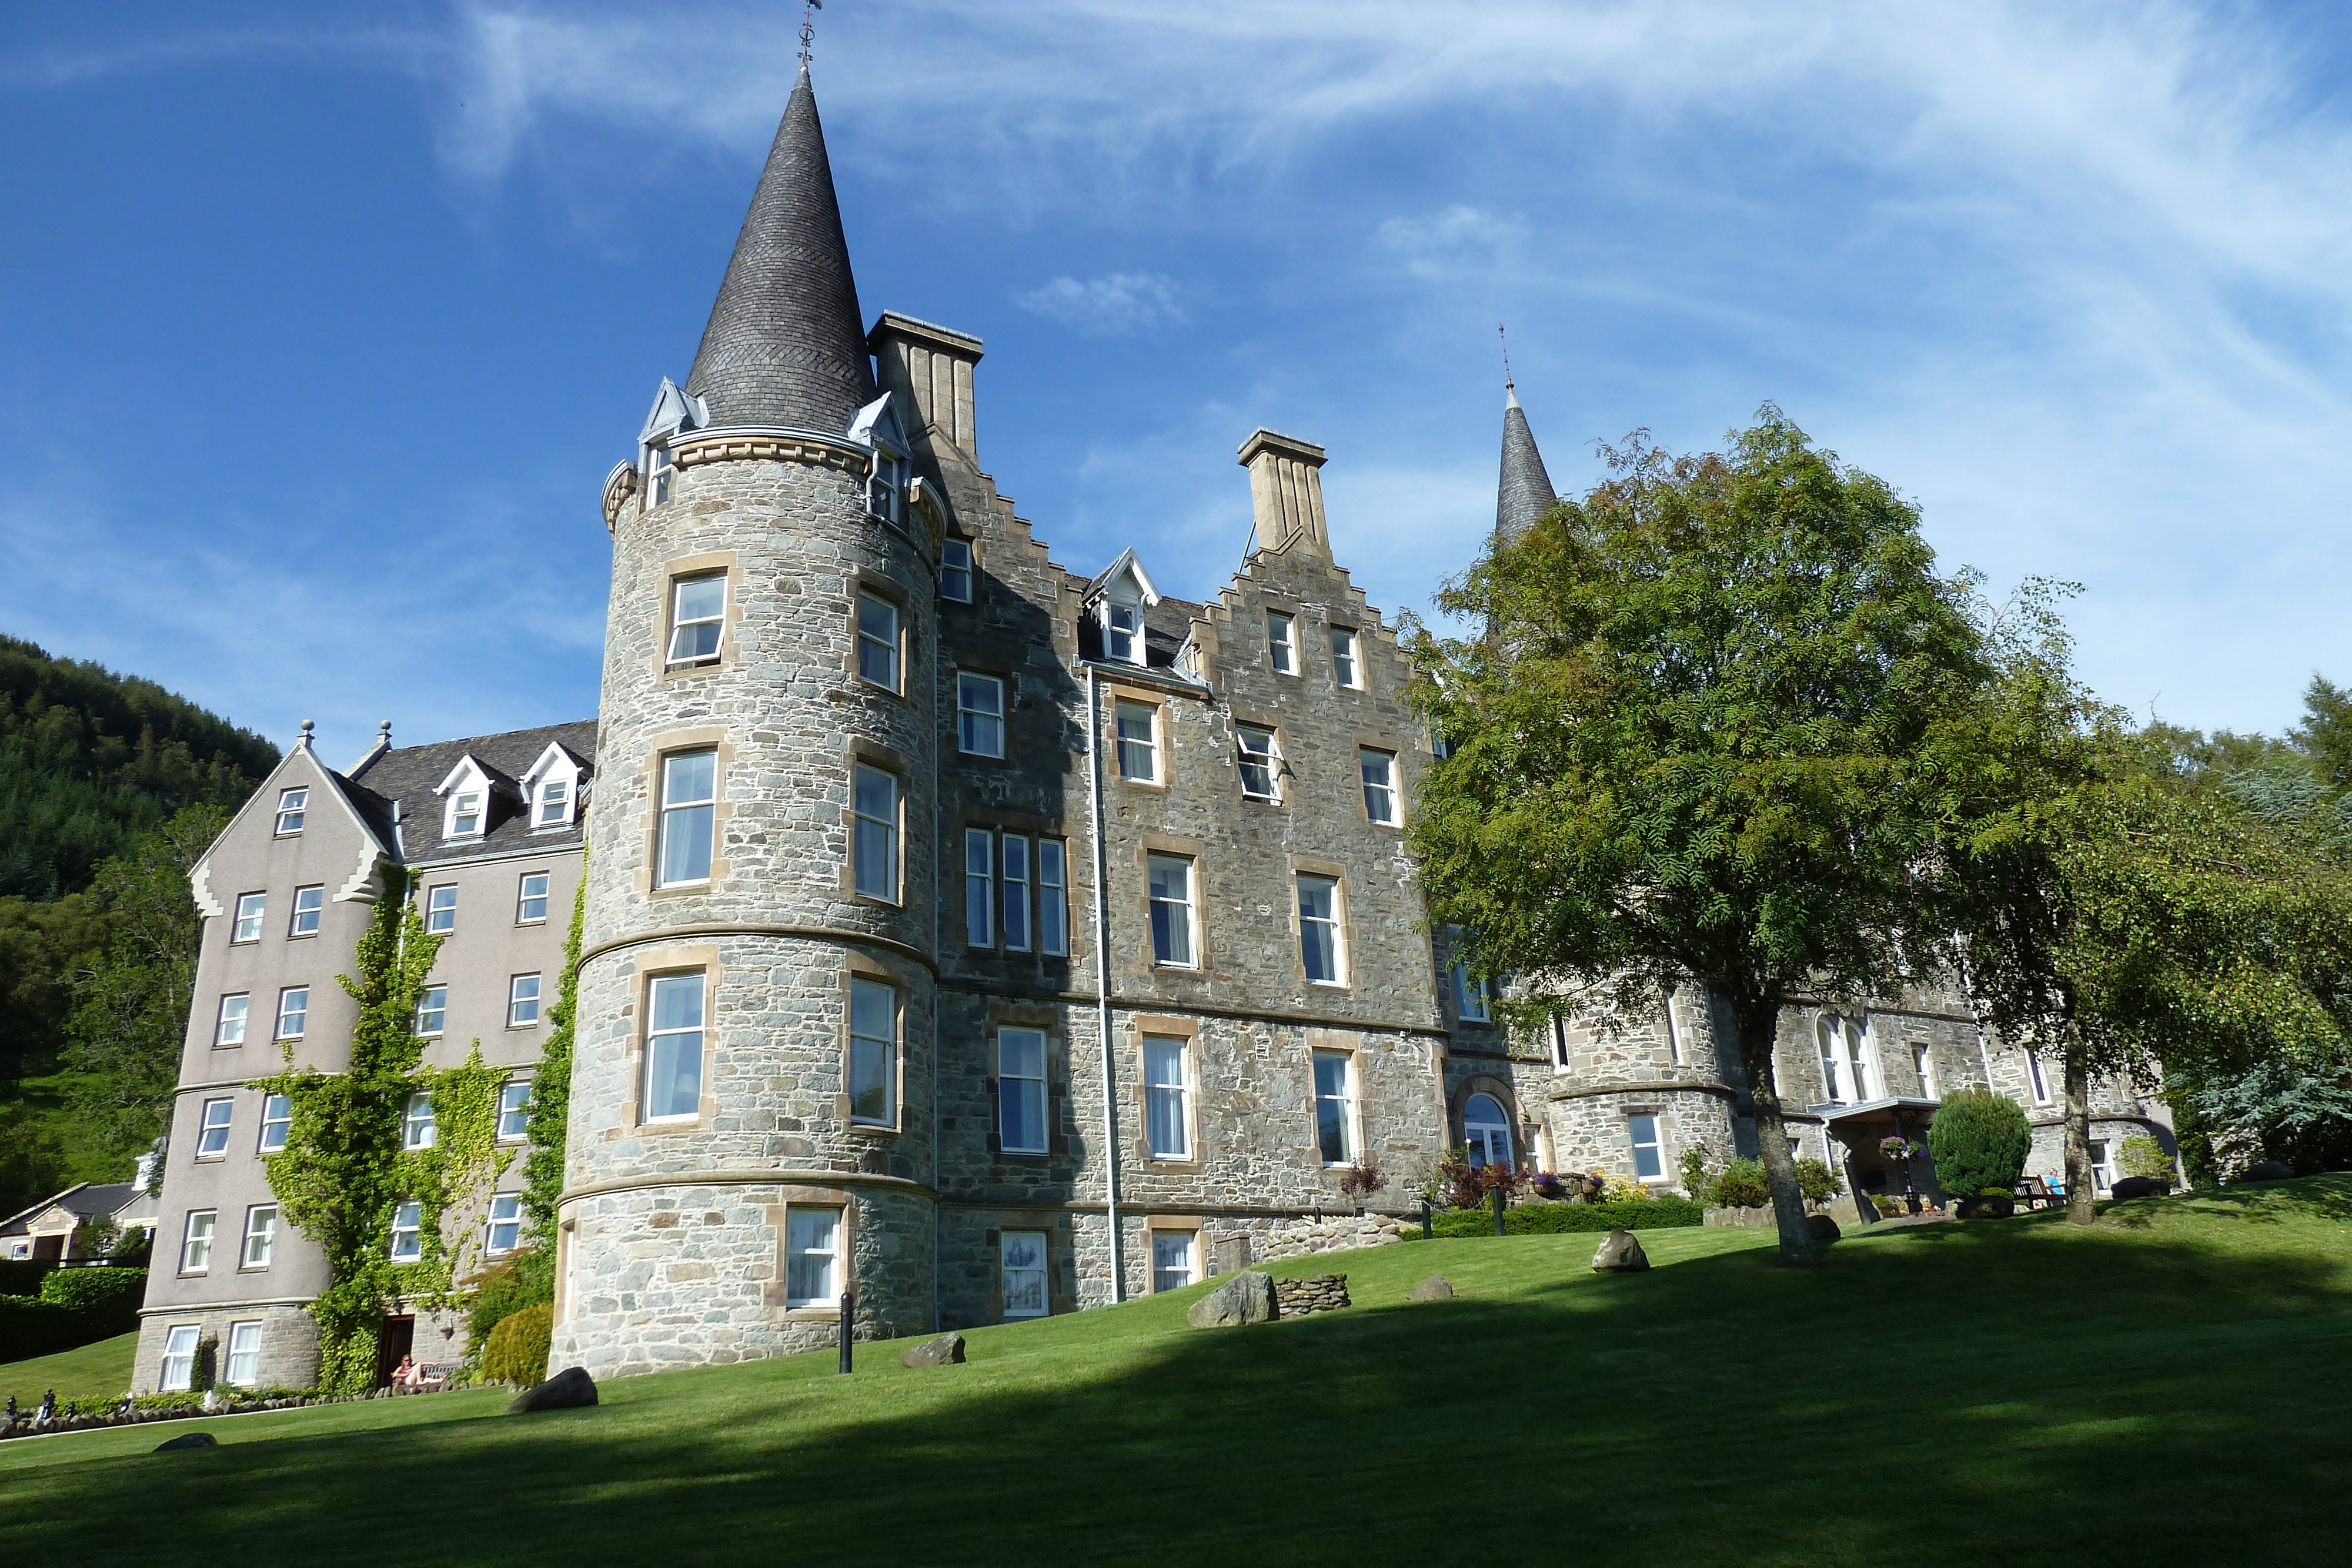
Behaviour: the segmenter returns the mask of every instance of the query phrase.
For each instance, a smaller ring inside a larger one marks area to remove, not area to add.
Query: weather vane
[[[813,49],[814,22],[814,13],[822,8],[822,0],[805,0],[803,25],[800,31],[801,44],[800,60],[804,68],[810,64]]]
[[[1504,326],[1498,322],[1497,331],[1502,349],[1503,366],[1505,370],[1507,389],[1514,389],[1508,358],[1507,340]]]

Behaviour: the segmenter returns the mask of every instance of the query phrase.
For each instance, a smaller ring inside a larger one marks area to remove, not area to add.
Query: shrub
[[[1601,1204],[1650,1201],[1654,1196],[1649,1187],[1634,1178],[1616,1173],[1611,1173],[1604,1176],[1602,1189],[1598,1200]]]
[[[0,1344],[10,1360],[49,1354],[88,1343],[78,1336],[83,1318],[72,1310],[32,1296],[0,1295]]]
[[[1760,1161],[1744,1157],[1736,1157],[1727,1162],[1712,1181],[1711,1206],[1727,1207],[1760,1207],[1769,1206],[1772,1201],[1768,1176]]]
[[[1375,1157],[1368,1153],[1359,1157],[1341,1176],[1339,1185],[1342,1196],[1350,1199],[1368,1198],[1386,1187],[1389,1180],[1381,1170]]]
[[[0,1295],[34,1295],[37,1293],[42,1278],[55,1270],[55,1263],[47,1260],[0,1260]]]
[[[1610,1229],[1672,1228],[1701,1226],[1705,1214],[1698,1205],[1679,1198],[1659,1197],[1633,1203],[1540,1204],[1510,1207],[1505,1211],[1505,1231],[1510,1235],[1603,1232]],[[1453,1238],[1493,1236],[1492,1214],[1483,1210],[1462,1210],[1438,1216],[1432,1224],[1434,1236]],[[1406,1230],[1408,1239],[1419,1239],[1417,1227]]]
[[[1966,1193],[2011,1189],[2021,1173],[2031,1147],[2032,1134],[2023,1110],[2011,1099],[1982,1090],[1966,1090],[1948,1097],[1938,1110],[1929,1130],[1928,1146],[1938,1183],[1947,1192]]]
[[[1795,1175],[1802,1196],[1809,1202],[1820,1204],[1843,1194],[1845,1189],[1841,1175],[1826,1162],[1813,1158],[1803,1158],[1795,1162]]]
[[[2172,1159],[2154,1137],[2143,1134],[2126,1139],[2118,1151],[2118,1161],[2125,1175],[2169,1181],[2175,1178],[2175,1166]]]
[[[142,1300],[147,1278],[144,1270],[108,1267],[59,1270],[43,1279],[38,1294],[43,1301],[83,1312],[121,1315],[126,1310],[134,1327],[137,1310]]]
[[[484,1378],[526,1387],[544,1381],[551,1347],[552,1317],[551,1304],[540,1303],[522,1308],[509,1314],[494,1328],[481,1361]]]
[[[551,1248],[530,1247],[515,1251],[476,1277],[469,1315],[467,1364],[478,1366],[495,1328],[512,1313],[530,1306],[551,1303],[553,1293],[553,1259]]]

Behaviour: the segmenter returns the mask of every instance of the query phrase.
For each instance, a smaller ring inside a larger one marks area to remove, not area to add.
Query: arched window
[[[1879,1096],[1880,1088],[1864,1026],[1853,1019],[1825,1012],[1817,1022],[1817,1038],[1826,1097],[1831,1103],[1858,1103]]]
[[[1464,1124],[1470,1165],[1475,1168],[1493,1162],[1508,1166],[1514,1163],[1509,1119],[1501,1104],[1491,1095],[1481,1093],[1470,1096],[1464,1107]]]

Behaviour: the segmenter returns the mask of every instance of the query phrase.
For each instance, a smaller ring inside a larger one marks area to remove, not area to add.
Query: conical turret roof
[[[1557,497],[1514,388],[1507,382],[1507,402],[1501,453],[1496,535],[1497,543],[1516,539],[1557,502]]]
[[[877,396],[856,292],[819,117],[805,63],[785,110],[687,382],[687,392],[706,400],[713,425],[783,425],[830,433],[845,431],[856,411]]]

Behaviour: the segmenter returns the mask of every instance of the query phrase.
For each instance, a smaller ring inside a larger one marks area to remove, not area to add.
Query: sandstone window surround
[[[194,1158],[199,1161],[213,1161],[224,1158],[226,1153],[234,1110],[234,1099],[225,1097],[205,1100],[201,1106],[199,1134]]]
[[[422,1206],[419,1200],[404,1199],[395,1203],[391,1226],[388,1257],[395,1263],[416,1262],[422,1258]]]
[[[1115,693],[1112,704],[1117,747],[1119,779],[1132,785],[1159,788],[1166,785],[1160,762],[1160,724],[1163,703]]]
[[[1197,1279],[1198,1232],[1155,1228],[1150,1233],[1152,1289],[1153,1294],[1187,1288]]]
[[[740,631],[743,610],[744,586],[737,552],[714,550],[670,559],[660,566],[659,625],[650,628],[651,670],[657,680],[697,679],[740,659]]]
[[[646,984],[643,1062],[642,1120],[646,1123],[692,1122],[701,1114],[706,1074],[704,1071],[708,977],[705,971],[649,975]]]
[[[1268,610],[1266,615],[1267,641],[1270,668],[1276,674],[1297,675],[1299,672],[1295,629],[1295,617],[1288,612]]]
[[[501,1193],[493,1195],[485,1221],[484,1251],[488,1256],[502,1256],[516,1250],[520,1243],[523,1218],[521,1195],[515,1193]]]
[[[1358,1150],[1358,1092],[1353,1052],[1317,1048],[1310,1052],[1314,1095],[1313,1105],[1317,1146],[1321,1164],[1327,1167],[1345,1166],[1353,1163]]]
[[[1402,824],[1402,813],[1400,800],[1396,755],[1393,749],[1359,745],[1359,756],[1362,791],[1362,803],[1367,821],[1374,825],[1393,828]]]
[[[158,1382],[159,1392],[184,1392],[192,1387],[194,1367],[200,1334],[200,1325],[180,1324],[168,1327]]]
[[[306,1031],[309,988],[305,986],[283,988],[279,994],[276,1036],[278,1040],[295,1040],[302,1039]]]
[[[1284,764],[1277,729],[1271,727],[1244,723],[1235,726],[1237,769],[1244,799],[1280,804],[1282,800],[1281,784]]]
[[[1041,1230],[1005,1230],[999,1232],[999,1285],[1003,1316],[1007,1319],[1044,1317],[1050,1312],[1048,1232]]]
[[[719,769],[716,747],[706,747],[672,752],[660,758],[660,789],[656,858],[657,887],[708,887],[713,880]]]
[[[941,542],[939,572],[939,591],[941,598],[951,602],[971,603],[973,600],[975,568],[972,542],[961,538],[947,538]]]
[[[958,749],[965,755],[999,758],[1006,756],[1006,682],[1000,676],[960,669],[956,676]]]
[[[1195,929],[1194,858],[1172,853],[1147,852],[1147,893],[1153,965],[1160,967],[1186,968],[1200,967]]]
[[[539,972],[510,976],[507,1024],[508,1029],[537,1028],[541,1019],[541,976]]]
[[[224,1382],[238,1386],[252,1387],[258,1384],[258,1363],[262,1327],[261,1321],[235,1321],[229,1324],[221,1377]]]
[[[443,884],[427,889],[424,924],[426,933],[434,935],[448,935],[454,933],[457,904],[458,888],[454,884]]]
[[[1879,1072],[1865,1023],[1832,1012],[1822,1012],[1816,1021],[1816,1039],[1827,1102],[1833,1104],[1859,1103],[1881,1096],[1885,1092],[1883,1074]]]
[[[1916,1041],[1911,1045],[1913,1064],[1920,1095],[1924,1098],[1939,1099],[1938,1083],[1934,1061],[1932,1045],[1926,1041]]]
[[[855,760],[850,767],[851,797],[847,814],[849,819],[851,890],[858,897],[896,905],[901,899],[903,792],[900,774],[864,760]]]
[[[1463,1103],[1463,1129],[1470,1164],[1474,1168],[1490,1164],[1507,1167],[1515,1162],[1510,1118],[1497,1097],[1483,1092],[1470,1094]]]
[[[415,1030],[419,1037],[431,1038],[438,1037],[445,1032],[447,988],[445,984],[425,987],[420,996]]]
[[[548,915],[551,873],[544,872],[526,872],[519,876],[516,925],[544,925]]]
[[[1364,685],[1360,657],[1359,636],[1355,628],[1333,623],[1328,629],[1335,687],[1345,690],[1363,690]]]
[[[429,1150],[437,1145],[437,1128],[430,1092],[417,1092],[408,1096],[404,1106],[403,1130],[403,1149],[410,1151]]]
[[[1295,904],[1302,974],[1309,986],[1347,987],[1349,982],[1343,868],[1322,865],[1301,867],[1294,862]]]
[[[320,929],[324,899],[323,883],[298,887],[294,890],[289,932],[289,939],[316,936]]]
[[[1143,1033],[1141,1044],[1146,1158],[1155,1161],[1188,1163],[1194,1159],[1192,1040],[1184,1035]]]
[[[266,893],[252,892],[240,894],[236,902],[230,942],[233,946],[257,943],[260,937],[266,911]]]
[[[279,1208],[274,1204],[254,1205],[248,1207],[239,1268],[245,1270],[263,1270],[270,1267]]]
[[[854,1126],[896,1131],[899,1123],[901,1012],[899,987],[882,979],[852,974],[847,977],[846,1044],[845,1052],[845,1120]]]
[[[294,787],[281,789],[274,820],[273,837],[299,836],[303,831],[307,816],[308,787]]]
[[[1000,1024],[997,1030],[996,1113],[998,1153],[1044,1155],[1049,1151],[1047,1032],[1042,1028]]]
[[[839,1295],[856,1287],[855,1265],[862,1208],[853,1189],[793,1183],[779,1187],[777,1202],[768,1207],[765,1217],[777,1247],[772,1279],[762,1286],[762,1302],[788,1321],[839,1321]],[[829,1258],[829,1278],[811,1276]],[[803,1241],[817,1242],[815,1249],[795,1245]],[[824,1231],[828,1219],[831,1227],[829,1242]]]
[[[836,1310],[842,1295],[843,1209],[812,1205],[793,1205],[787,1207],[785,1249],[786,1307],[791,1310],[832,1306]]]
[[[853,632],[856,644],[856,674],[858,680],[895,695],[901,695],[904,645],[901,609],[898,601],[863,587],[856,592]]]
[[[265,1095],[256,1153],[265,1155],[282,1151],[285,1147],[291,1117],[291,1098],[277,1092]]]
[[[499,1143],[520,1143],[527,1140],[531,1082],[528,1077],[509,1080],[501,1085],[495,1137]]]
[[[217,1216],[216,1209],[190,1210],[185,1217],[183,1243],[178,1271],[183,1275],[208,1273]]]
[[[245,1041],[247,1026],[250,998],[249,993],[229,993],[220,998],[214,1042],[215,1048],[240,1047]]]

